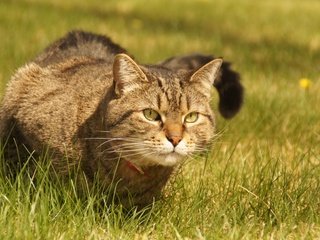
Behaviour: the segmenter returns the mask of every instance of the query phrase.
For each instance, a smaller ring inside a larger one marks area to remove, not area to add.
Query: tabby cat
[[[226,117],[232,117],[241,107],[243,91],[238,75],[229,68],[229,64],[210,56],[194,55],[172,58],[156,65],[140,65],[121,47],[106,37],[81,31],[73,31],[51,45],[33,61],[18,69],[8,84],[0,111],[0,138],[5,145],[5,160],[10,167],[14,168],[19,165],[17,154],[18,147],[20,161],[26,159],[30,153],[40,154],[45,147],[52,153],[52,165],[57,173],[63,176],[69,174],[72,167],[79,167],[90,184],[97,177],[103,185],[108,186],[113,182],[117,182],[116,193],[124,206],[134,205],[143,207],[159,197],[163,188],[175,169],[186,157],[204,150],[214,135],[215,124],[214,115],[210,107],[211,89],[214,83],[220,95],[220,111]]]

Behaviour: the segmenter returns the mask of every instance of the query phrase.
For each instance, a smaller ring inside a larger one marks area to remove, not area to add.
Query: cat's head
[[[203,151],[214,135],[214,116],[210,107],[211,88],[222,63],[222,59],[216,59],[208,63],[195,72],[185,71],[174,72],[167,69],[155,66],[140,66],[125,54],[118,54],[114,61],[113,67],[114,89],[114,98],[108,103],[105,119],[109,142],[109,152],[117,152],[119,156],[139,166],[155,165],[174,166],[187,156],[197,152]]]

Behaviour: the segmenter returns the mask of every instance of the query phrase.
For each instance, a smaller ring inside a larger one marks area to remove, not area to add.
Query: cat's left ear
[[[210,97],[210,95],[211,89],[216,78],[218,77],[219,71],[223,61],[223,60],[219,58],[211,61],[203,66],[199,69],[191,76],[190,81],[192,83],[196,83],[200,84],[201,88],[202,89],[198,89],[206,95],[206,96]]]
[[[115,93],[118,95],[125,94],[136,89],[140,87],[143,82],[148,82],[148,80],[146,76],[136,62],[127,55],[125,54],[117,54],[114,60],[113,67],[113,74],[115,89]]]

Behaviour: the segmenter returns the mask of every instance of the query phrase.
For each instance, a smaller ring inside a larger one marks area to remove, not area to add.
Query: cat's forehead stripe
[[[157,94],[157,105],[158,109],[161,109],[162,103],[161,105],[162,99],[161,101],[161,96],[158,92]]]
[[[170,104],[170,110],[173,111],[178,109],[180,105],[181,102],[182,92],[181,86],[180,79],[176,78],[166,79],[162,77],[158,77],[158,84],[160,88],[166,97],[167,101],[172,104]]]
[[[160,77],[159,78],[158,76],[157,81],[159,88],[161,88],[162,90],[163,86],[164,79]]]
[[[181,106],[181,101],[183,94],[182,95],[183,90],[181,80],[177,78],[176,77],[175,82],[177,82],[179,87],[178,86],[178,91],[177,98],[178,98],[177,100],[178,106]]]

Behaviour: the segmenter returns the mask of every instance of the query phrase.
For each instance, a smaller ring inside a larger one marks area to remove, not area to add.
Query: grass
[[[0,239],[311,239],[320,238],[320,114],[319,110],[320,92],[319,66],[320,62],[320,37],[318,29],[320,25],[320,2],[313,0],[256,1],[250,0],[147,1],[139,0],[110,1],[14,0],[1,0],[0,5],[0,88],[4,89],[6,83],[16,68],[28,61],[52,41],[74,28],[87,30],[109,35],[132,53],[142,62],[156,62],[173,55],[195,52],[212,53],[234,63],[234,68],[241,73],[246,90],[246,97],[243,109],[235,119],[227,121],[217,116],[218,130],[221,134],[207,156],[188,161],[182,172],[165,191],[165,199],[156,203],[144,212],[124,213],[120,207],[98,205],[104,197],[90,191],[85,201],[77,196],[72,180],[66,185],[51,183],[45,167],[41,169],[37,183],[23,173],[13,180],[0,178]],[[310,78],[313,82],[309,90],[300,89],[298,81],[304,77]]]

